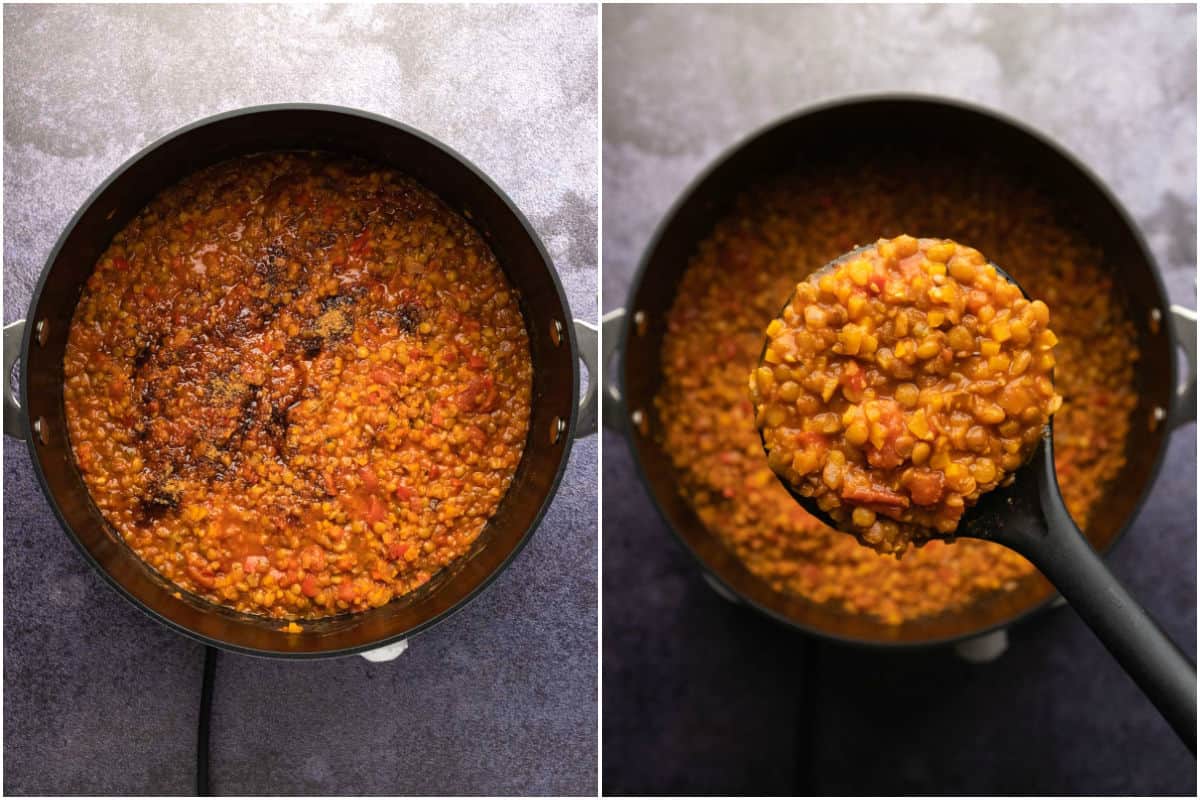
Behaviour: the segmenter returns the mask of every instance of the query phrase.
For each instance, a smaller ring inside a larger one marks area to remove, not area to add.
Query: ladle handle
[[[1075,525],[1062,501],[1051,466],[1048,479],[1041,480],[1041,500],[1047,528],[1038,535],[1023,535],[1008,544],[1030,560],[1054,585],[1159,710],[1192,753],[1196,750],[1197,714],[1197,683],[1195,666],[1112,574]]]

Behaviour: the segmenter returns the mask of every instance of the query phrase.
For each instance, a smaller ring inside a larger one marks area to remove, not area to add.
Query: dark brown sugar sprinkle
[[[142,559],[179,587],[241,611],[275,617],[313,618],[378,606],[416,589],[468,552],[506,493],[523,451],[529,422],[532,369],[527,335],[516,297],[489,248],[470,225],[417,183],[391,170],[315,154],[276,154],[237,159],[203,170],[160,194],[117,236],[98,262],[75,311],[64,361],[67,420],[76,462],[99,511]]]

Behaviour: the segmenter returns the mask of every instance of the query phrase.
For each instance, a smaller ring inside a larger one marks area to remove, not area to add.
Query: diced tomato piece
[[[414,494],[412,490],[402,485],[398,485],[395,491],[396,496],[401,500],[409,500]]]
[[[388,552],[388,558],[394,561],[400,559],[403,555],[407,547],[404,543],[396,542],[389,545]]]
[[[319,589],[316,576],[310,574],[304,578],[301,587],[301,589],[304,595],[310,598],[317,596]]]
[[[482,370],[487,366],[487,362],[473,353],[468,360],[468,366],[473,370]]]
[[[369,492],[377,491],[379,484],[378,478],[370,467],[364,467],[358,472],[364,488]]]
[[[389,386],[399,386],[402,382],[402,377],[393,370],[381,367],[372,370],[371,375],[372,380],[376,383]]]
[[[197,584],[210,589],[215,586],[215,577],[209,570],[201,568],[194,564],[189,564],[186,568],[187,572]]]
[[[85,471],[91,468],[93,459],[95,454],[94,447],[91,442],[83,441],[75,448],[77,462]]]
[[[460,407],[485,413],[492,411],[498,396],[495,386],[494,378],[490,375],[483,375],[472,380],[459,399]]]
[[[909,500],[903,496],[885,487],[872,485],[850,484],[843,485],[842,494],[843,499],[866,504],[904,508],[910,505]]]
[[[337,494],[338,492],[333,475],[330,471],[324,474],[324,483],[327,493],[332,496]]]
[[[266,572],[269,568],[270,561],[266,556],[260,555],[249,555],[244,560],[243,564],[244,572],[248,574],[259,572]]]
[[[386,516],[386,509],[383,504],[376,495],[371,495],[367,511],[365,517],[366,521],[370,524],[383,521]]]
[[[866,372],[857,368],[856,362],[849,362],[846,369],[843,370],[839,379],[841,383],[853,391],[860,393],[865,389],[866,379]],[[854,370],[849,368],[854,366]]]
[[[126,271],[129,267],[129,263],[127,259],[121,256],[113,257],[113,264],[114,268],[120,271]]]
[[[357,593],[351,581],[346,580],[338,587],[338,598],[346,602],[350,602],[354,600]]]
[[[906,484],[912,497],[913,502],[919,505],[928,506],[934,505],[941,500],[944,490],[944,474],[940,471],[924,469],[914,469]]]
[[[312,544],[303,548],[300,552],[300,565],[306,570],[320,571],[325,568],[326,560],[326,555],[324,550],[320,545]]]

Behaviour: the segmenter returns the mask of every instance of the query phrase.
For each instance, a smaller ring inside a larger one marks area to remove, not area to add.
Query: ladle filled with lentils
[[[845,253],[798,284],[779,316],[768,325],[761,363],[750,375],[749,385],[768,463],[804,510],[877,550],[898,555],[933,538],[973,537],[1008,546],[1031,560],[1058,589],[1162,713],[1188,747],[1195,750],[1196,678],[1194,665],[1107,569],[1070,517],[1059,491],[1048,422],[1062,403],[1052,384],[1054,334],[1048,327],[1052,311],[1041,301],[1027,299],[1014,281],[975,249],[945,239],[920,239],[905,234]]]
[[[879,552],[901,555],[912,545],[954,536],[965,511],[988,492],[1012,482],[1015,472],[1030,459],[1052,414],[1063,404],[1052,383],[1056,337],[1049,326],[1050,310],[1043,301],[1026,299],[1019,287],[975,249],[947,239],[923,239],[902,235],[853,250],[798,284],[781,314],[768,325],[761,363],[750,373],[749,384],[769,466],[804,503]]]
[[[1086,531],[1109,486],[1125,464],[1127,443],[1145,423],[1133,417],[1138,401],[1133,368],[1140,356],[1134,326],[1104,265],[1104,254],[1072,225],[1046,196],[1027,183],[973,161],[945,158],[941,164],[899,162],[862,152],[843,166],[817,167],[762,182],[742,193],[691,256],[668,314],[661,355],[663,380],[655,401],[661,441],[677,471],[679,491],[706,527],[755,575],[776,591],[893,627],[958,613],[1021,590],[1037,574],[1031,562],[1004,546],[980,539],[932,540],[898,558],[878,552],[808,514],[778,481],[765,456],[746,379],[763,354],[764,331],[801,279],[857,245],[913,231],[931,233],[971,245],[1018,276],[1023,289],[1052,310],[1054,389],[1064,400],[1054,415],[1054,459],[1062,496],[1075,522]]]
[[[515,292],[479,232],[418,183],[390,168],[319,153],[275,153],[238,158],[202,170],[157,196],[117,235],[98,261],[74,313],[64,362],[66,414],[74,458],[96,507],[129,548],[178,589],[245,613],[294,621],[375,608],[416,590],[468,553],[505,496],[522,455],[530,418],[532,367],[526,330]]]

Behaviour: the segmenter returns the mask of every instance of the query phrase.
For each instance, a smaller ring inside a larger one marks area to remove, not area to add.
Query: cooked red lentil
[[[762,362],[751,372],[749,384],[770,467],[799,494],[812,499],[841,528],[882,553],[901,553],[912,543],[953,535],[965,508],[1002,483],[1032,454],[1052,413],[1062,404],[1051,383],[1056,337],[1048,327],[1049,309],[1041,300],[1030,301],[977,250],[946,239],[918,239],[903,235],[856,250],[798,284],[779,317],[768,324]]]
[[[763,352],[763,331],[800,278],[861,242],[911,231],[931,231],[972,244],[1021,280],[1023,288],[1053,309],[1056,348],[1055,387],[1064,400],[1054,419],[1055,459],[1062,493],[1072,515],[1085,533],[1096,502],[1122,466],[1134,406],[1133,365],[1137,357],[1134,332],[1102,262],[1103,255],[1057,215],[1051,202],[1028,185],[993,173],[981,164],[940,158],[941,167],[908,159],[903,164],[864,154],[853,166],[786,178],[746,193],[698,248],[682,278],[668,320],[662,354],[664,383],[656,400],[659,427],[655,430],[678,470],[681,492],[705,525],[774,589],[892,624],[964,609],[993,593],[1014,590],[1034,567],[1007,548],[981,540],[933,541],[896,559],[861,546],[853,537],[829,529],[804,512],[768,468],[745,380]]]
[[[157,196],[115,239],[99,260],[75,311],[64,361],[66,412],[75,458],[98,510],[142,559],[181,588],[241,611],[275,617],[313,618],[378,606],[416,589],[468,551],[502,500],[521,457],[530,416],[531,366],[527,336],[517,299],[487,245],[470,225],[417,183],[393,171],[313,153],[266,155],[236,159],[201,171]]]

